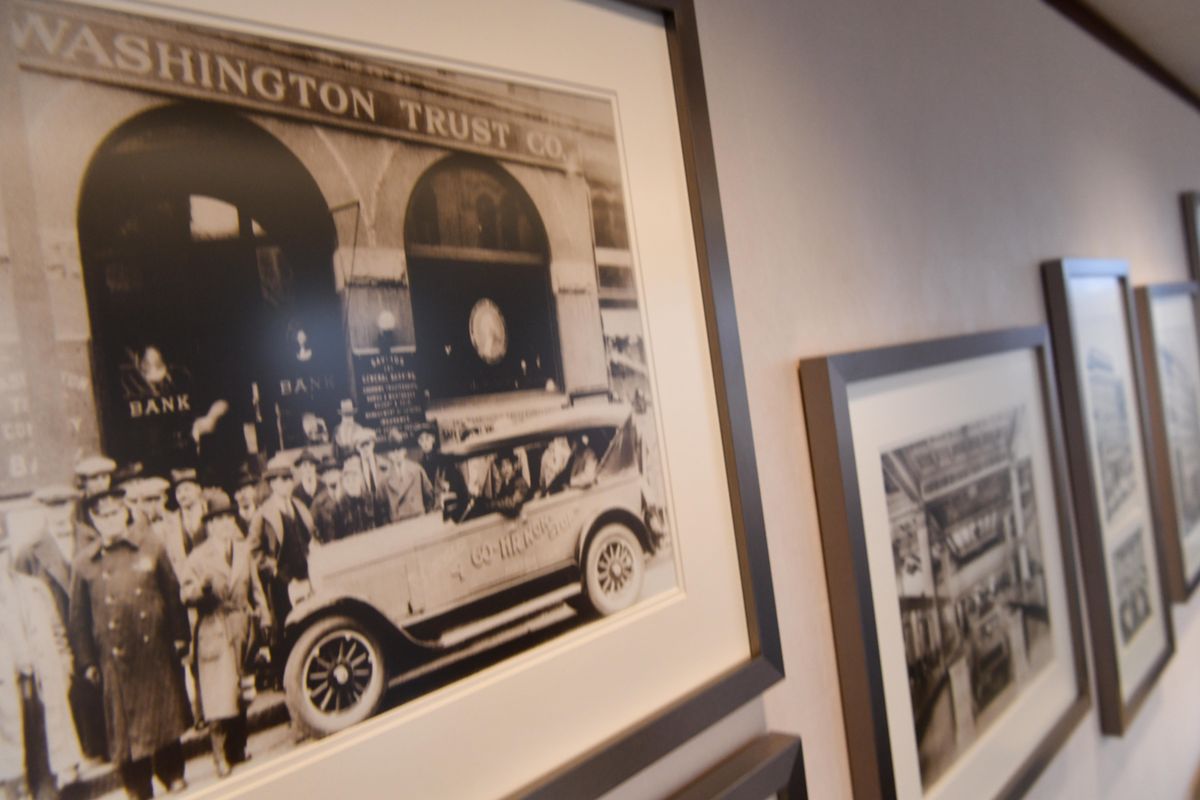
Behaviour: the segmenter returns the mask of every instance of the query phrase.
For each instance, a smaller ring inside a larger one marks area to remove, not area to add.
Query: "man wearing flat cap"
[[[116,461],[102,455],[90,455],[77,462],[74,469],[76,488],[81,492],[81,501],[76,505],[75,514],[77,527],[76,536],[77,547],[81,547],[94,537],[88,521],[87,504],[90,498],[101,492],[106,491],[113,485],[113,476],[117,469]]]
[[[127,793],[132,798],[152,798],[154,774],[172,791],[184,789],[184,757],[179,738],[192,725],[182,663],[188,651],[189,628],[175,573],[163,549],[143,522],[130,523],[130,513],[118,488],[94,496],[89,503],[89,518],[100,539],[82,550],[76,558],[70,600],[69,635],[79,670],[94,684],[102,686],[109,758],[118,768]]]

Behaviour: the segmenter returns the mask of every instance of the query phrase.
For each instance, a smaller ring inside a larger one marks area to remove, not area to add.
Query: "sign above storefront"
[[[227,33],[206,35],[190,28],[57,4],[21,3],[15,8],[10,35],[22,68],[170,95],[205,100],[532,163],[571,170],[578,166],[578,148],[567,119],[559,126],[545,120],[545,113],[525,114],[518,108],[498,107],[494,98],[485,104],[419,73],[401,72],[393,67],[344,61],[341,57],[310,49],[290,51],[278,46],[268,50]]]

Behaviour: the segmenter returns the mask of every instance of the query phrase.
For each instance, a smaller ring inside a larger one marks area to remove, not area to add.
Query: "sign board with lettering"
[[[193,27],[185,31],[169,23],[56,4],[23,2],[15,5],[11,40],[22,68],[170,95],[211,101],[384,135],[559,168],[578,163],[578,145],[566,126],[547,123],[545,112],[529,113],[477,101],[434,74],[349,59],[334,54],[278,43],[268,51],[240,36]]]
[[[357,422],[380,432],[396,429],[406,438],[427,427],[413,360],[413,354],[393,352],[354,356],[354,367],[358,405]]]

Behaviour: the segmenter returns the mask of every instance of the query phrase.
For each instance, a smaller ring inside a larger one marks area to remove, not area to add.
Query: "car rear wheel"
[[[371,716],[379,706],[386,684],[384,659],[377,639],[370,630],[349,617],[333,616],[320,620],[304,631],[289,654],[284,673],[284,685],[287,705],[293,721],[314,736],[321,737],[347,728]]]
[[[583,565],[583,589],[588,605],[600,615],[610,615],[631,606],[639,597],[644,579],[645,567],[645,556],[640,542],[635,534],[625,525],[616,522],[606,524],[595,533],[589,542]]]

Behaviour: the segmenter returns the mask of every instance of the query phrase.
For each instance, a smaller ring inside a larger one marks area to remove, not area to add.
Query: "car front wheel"
[[[640,595],[645,573],[645,556],[640,542],[635,534],[625,525],[618,523],[608,523],[595,533],[588,545],[583,566],[583,589],[588,605],[601,615],[613,614],[632,605]]]
[[[320,620],[304,631],[289,654],[284,673],[284,685],[287,705],[292,719],[310,734],[319,737],[338,732],[371,716],[378,709],[386,683],[385,666],[378,640],[368,629],[349,617],[333,616]]]

